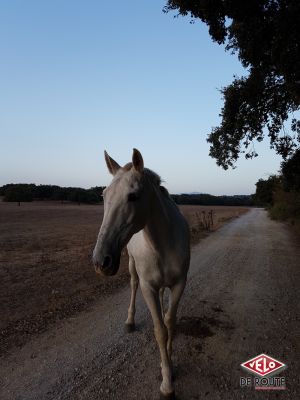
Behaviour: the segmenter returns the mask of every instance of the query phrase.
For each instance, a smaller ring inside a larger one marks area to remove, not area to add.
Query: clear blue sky
[[[267,141],[255,147],[261,156],[252,161],[240,160],[235,170],[222,171],[208,155],[209,149],[206,138],[212,126],[218,125],[222,101],[219,89],[232,81],[233,74],[242,75],[244,71],[236,58],[211,41],[205,25],[199,22],[191,25],[188,18],[176,18],[161,11],[166,1],[154,0],[150,1],[50,0],[8,0],[0,4],[0,49],[1,53],[0,74],[0,133],[1,137],[0,158],[0,184],[26,182],[86,187],[109,184],[110,179],[103,160],[104,149],[121,164],[130,161],[133,146],[143,153],[146,166],[161,174],[167,188],[173,193],[196,191],[215,194],[247,194],[255,192],[255,181],[279,170],[280,158],[270,149]]]

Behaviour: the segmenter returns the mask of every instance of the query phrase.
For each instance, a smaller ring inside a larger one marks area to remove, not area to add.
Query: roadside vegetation
[[[260,179],[256,184],[256,192],[254,197],[254,201],[256,205],[262,206],[267,208],[272,219],[283,221],[286,221],[293,225],[299,234],[300,236],[300,150],[297,150],[294,155],[287,160],[282,162],[280,173],[277,175],[271,175],[267,180]]]

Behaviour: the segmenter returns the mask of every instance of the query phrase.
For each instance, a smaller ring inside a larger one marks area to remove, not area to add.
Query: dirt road
[[[177,334],[174,344],[175,385],[177,400],[206,399],[277,398],[300,399],[299,375],[300,327],[299,303],[300,251],[284,225],[269,220],[264,210],[254,209],[226,225],[193,248],[188,284],[179,310]],[[124,334],[123,325],[126,318],[130,290],[126,288],[94,305],[90,310],[64,321],[37,337],[20,349],[12,350],[10,354],[1,359],[0,376],[1,383],[0,396],[1,400],[54,399],[145,399],[150,400],[158,398],[160,376],[158,351],[153,337],[151,319],[140,295],[137,302],[137,332]],[[240,367],[240,363],[263,352],[286,363],[288,368],[280,374],[286,377],[287,389],[283,392],[256,392],[253,388],[241,389],[239,385],[239,376],[249,376]]]

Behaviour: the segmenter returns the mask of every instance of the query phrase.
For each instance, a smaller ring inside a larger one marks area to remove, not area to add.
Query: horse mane
[[[160,191],[163,195],[171,200],[173,200],[170,195],[168,191],[165,187],[161,185],[162,181],[161,177],[155,172],[147,168],[144,168],[144,173],[147,178],[156,186],[158,187]],[[132,162],[128,162],[123,168],[125,171],[129,171],[132,167]]]
[[[144,171],[145,171],[145,175],[149,178],[152,183],[157,186],[161,193],[168,199],[172,201],[173,201],[168,191],[165,187],[161,185],[162,181],[161,177],[155,172],[147,168],[145,168]]]

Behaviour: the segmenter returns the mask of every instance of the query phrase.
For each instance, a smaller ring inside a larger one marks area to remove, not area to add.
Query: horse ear
[[[141,154],[138,150],[134,148],[133,150],[132,161],[133,166],[138,172],[142,173],[144,169],[144,163],[143,158]]]
[[[109,172],[113,175],[115,175],[117,171],[121,168],[119,164],[114,160],[110,157],[106,151],[104,151],[105,159]]]

